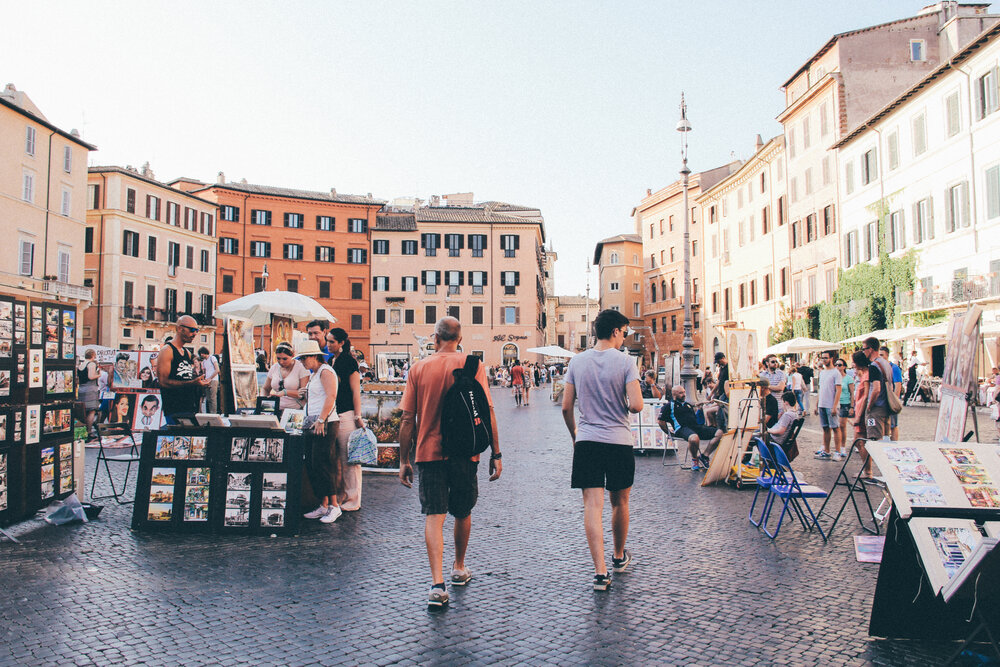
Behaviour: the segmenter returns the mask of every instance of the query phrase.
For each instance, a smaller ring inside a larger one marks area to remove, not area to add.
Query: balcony
[[[146,308],[142,306],[121,306],[121,319],[134,322],[173,324],[182,313],[158,308]],[[216,326],[216,319],[210,315],[201,313],[190,313],[191,317],[193,317],[199,326]]]
[[[913,291],[902,292],[897,295],[897,307],[901,313],[952,308],[965,305],[969,303],[996,299],[1000,298],[1000,276],[995,275],[973,276],[964,280],[953,280],[942,286],[935,286],[931,289],[920,287]]]
[[[79,286],[68,283],[55,280],[44,280],[42,284],[42,290],[53,295],[68,298],[77,299],[83,301],[92,301],[92,288]]]

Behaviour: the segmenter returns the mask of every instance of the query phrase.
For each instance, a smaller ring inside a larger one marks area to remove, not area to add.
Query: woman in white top
[[[306,416],[315,418],[311,435],[311,455],[307,471],[314,494],[320,499],[320,506],[303,516],[307,519],[319,519],[324,523],[333,523],[342,513],[338,500],[343,485],[340,458],[337,451],[338,416],[335,405],[338,388],[337,376],[332,367],[326,363],[326,358],[315,340],[307,340],[301,345],[296,356],[312,374],[308,382]]]
[[[797,366],[793,365],[791,370],[794,371],[789,375],[788,382],[788,386],[793,392],[796,398],[800,415],[806,412],[805,411],[803,399],[805,388],[804,378],[799,371]]]
[[[302,391],[306,388],[310,378],[310,374],[299,360],[294,357],[291,345],[283,342],[277,345],[275,352],[276,363],[271,366],[263,388],[264,396],[280,397],[279,406],[280,410],[301,408]]]

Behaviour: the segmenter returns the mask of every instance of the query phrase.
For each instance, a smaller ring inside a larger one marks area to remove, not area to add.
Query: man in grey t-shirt
[[[562,407],[563,416],[574,443],[571,487],[582,489],[586,538],[595,567],[594,590],[604,591],[610,587],[611,579],[605,561],[602,518],[605,488],[609,490],[612,507],[613,557],[613,572],[623,573],[632,559],[625,547],[629,524],[629,493],[634,480],[634,459],[628,413],[639,413],[643,407],[638,370],[632,358],[619,351],[628,332],[628,318],[616,310],[608,309],[596,315],[594,326],[597,342],[594,348],[577,355],[571,360],[564,379],[565,385]],[[579,425],[574,412],[574,403],[579,399]]]

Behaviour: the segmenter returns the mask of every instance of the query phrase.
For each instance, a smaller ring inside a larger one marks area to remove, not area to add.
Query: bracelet
[[[502,458],[502,453],[498,452],[496,453],[491,455],[491,461],[501,460]]]

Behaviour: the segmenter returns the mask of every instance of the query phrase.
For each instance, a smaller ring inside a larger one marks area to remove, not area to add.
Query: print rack
[[[191,427],[148,432],[143,435],[132,527],[138,531],[264,534],[294,534],[298,532],[301,515],[303,438],[272,429],[226,428],[197,428]]]

